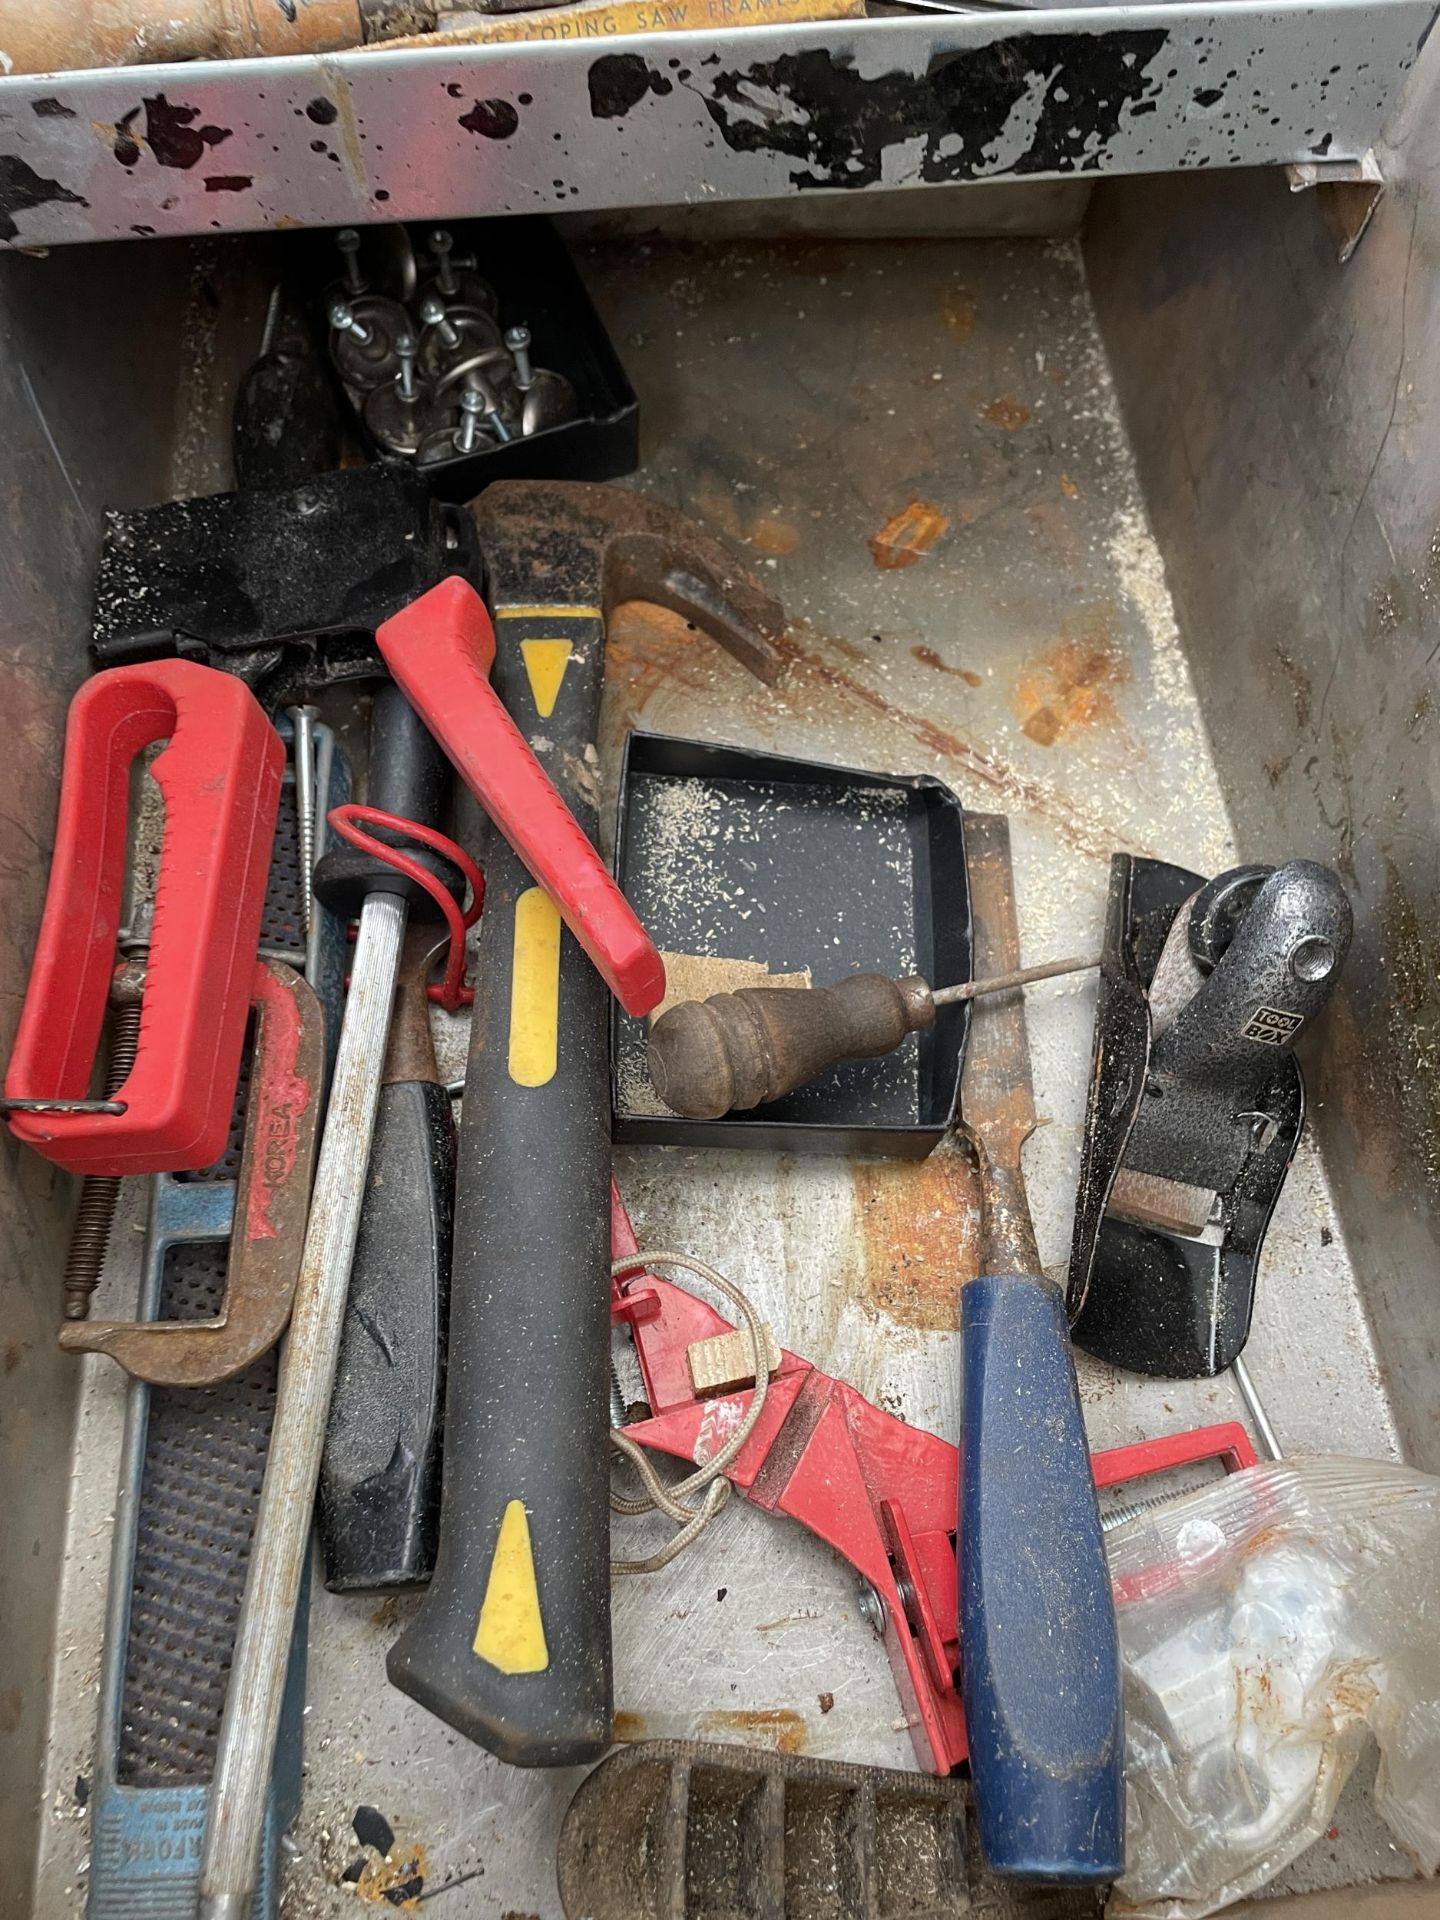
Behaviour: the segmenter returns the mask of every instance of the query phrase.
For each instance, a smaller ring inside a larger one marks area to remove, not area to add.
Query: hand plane
[[[1214,1376],[1232,1364],[1248,1338],[1260,1251],[1304,1122],[1304,1086],[1294,1046],[1327,1001],[1348,950],[1353,919],[1346,893],[1331,870],[1310,861],[1236,868],[1211,880],[1163,862],[1118,853],[1112,860],[1084,1144],[1069,1273],[1068,1306],[1075,1344],[1126,1369],[1168,1377]]]

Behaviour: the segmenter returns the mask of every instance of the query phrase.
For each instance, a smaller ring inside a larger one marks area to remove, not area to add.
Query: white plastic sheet
[[[1381,1747],[1375,1804],[1422,1871],[1440,1866],[1440,1480],[1384,1463],[1325,1458],[1261,1465],[1116,1530],[1107,1542],[1116,1592],[1124,1666],[1127,1745],[1127,1866],[1109,1910],[1167,1920],[1196,1920],[1260,1888],[1324,1832],[1346,1781],[1372,1735]]]

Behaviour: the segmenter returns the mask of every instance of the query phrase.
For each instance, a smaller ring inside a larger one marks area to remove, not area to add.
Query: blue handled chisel
[[[1118,1877],[1124,1865],[1124,1745],[1116,1620],[1061,1288],[1041,1273],[1021,1168],[1021,1148],[1037,1124],[1022,993],[1017,990],[976,1000],[962,1083],[962,1123],[979,1165],[982,1215],[980,1275],[961,1289],[962,1417],[957,1541],[962,1682],[978,1832],[990,1870],[1017,1879],[1099,1885]],[[1003,817],[970,814],[965,822],[977,977],[1018,970],[1019,946],[1007,821]]]

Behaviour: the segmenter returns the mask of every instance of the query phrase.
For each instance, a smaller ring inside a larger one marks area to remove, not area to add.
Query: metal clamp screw
[[[328,316],[332,328],[336,331],[351,337],[362,347],[370,346],[375,340],[375,331],[356,315],[348,303],[342,300],[336,300],[330,304]]]
[[[441,293],[448,298],[454,296],[458,289],[451,257],[453,246],[453,237],[447,229],[433,229],[427,237],[427,244],[436,264],[435,273],[436,283]]]
[[[445,347],[453,351],[460,347],[463,337],[461,331],[449,317],[442,299],[433,293],[422,302],[421,316],[427,325],[434,327]]]
[[[521,394],[528,392],[534,382],[534,373],[530,357],[531,333],[527,325],[518,324],[508,329],[504,335],[504,343],[514,359],[515,383]]]
[[[361,245],[361,238],[357,229],[345,228],[335,234],[335,243],[342,256],[345,285],[354,296],[366,292],[366,283],[360,268],[358,257]]]
[[[415,380],[415,363],[417,344],[415,337],[408,332],[398,334],[393,343],[398,365],[396,384],[401,399],[407,403],[414,403],[419,396]]]

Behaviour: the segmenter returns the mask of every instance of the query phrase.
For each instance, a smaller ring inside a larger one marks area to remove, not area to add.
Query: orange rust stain
[[[618,1742],[638,1742],[649,1737],[645,1720],[640,1714],[628,1711],[617,1711],[614,1716],[613,1727],[614,1739]]]
[[[702,1716],[703,1732],[793,1754],[804,1751],[807,1744],[807,1728],[803,1715],[791,1709],[710,1710]]]
[[[1131,840],[1117,840],[1114,829],[1091,828],[1067,811],[1061,798],[1047,784],[1027,778],[1005,762],[937,726],[927,718],[891,704],[880,692],[841,666],[800,645],[807,636],[827,648],[829,637],[803,620],[795,618],[777,645],[789,664],[786,679],[790,700],[798,704],[807,693],[818,697],[826,689],[898,726],[920,745],[941,758],[952,760],[975,780],[1004,797],[1011,808],[1036,813],[1051,821],[1060,837],[1077,851],[1105,859],[1117,848],[1155,856],[1152,849]]]
[[[1090,728],[1113,719],[1113,690],[1127,679],[1130,671],[1115,636],[1113,607],[1100,603],[1062,621],[1060,641],[1024,670],[1015,684],[1015,705],[1026,737],[1046,748],[1075,731]]]
[[[752,522],[748,536],[749,543],[769,555],[783,556],[792,553],[799,545],[800,537],[798,529],[776,516],[761,515]]]
[[[6,1374],[13,1372],[20,1363],[25,1349],[22,1343],[15,1341],[10,1341],[5,1346],[3,1358],[3,1369]]]
[[[925,665],[935,670],[961,678],[970,687],[978,687],[983,684],[982,677],[971,669],[951,667],[935,649],[922,645],[918,645],[911,648],[912,656]]]
[[[1069,499],[1075,499],[1079,493],[1079,486],[1068,473],[1062,472],[1060,476],[1060,488],[1065,497]]]
[[[912,565],[940,539],[949,526],[948,517],[936,506],[913,498],[901,512],[891,517],[869,542],[875,565],[882,569],[897,569]]]
[[[1002,395],[982,408],[983,417],[991,423],[1005,431],[1015,431],[1029,423],[1032,416],[1032,409],[1012,395]]]
[[[694,494],[691,502],[692,510],[729,535],[736,538],[743,537],[741,521],[734,497],[730,494],[719,490]]]
[[[365,1866],[352,1890],[355,1896],[368,1903],[389,1910],[418,1911],[419,1892],[403,1898],[400,1891],[413,1883],[423,1883],[431,1877],[426,1848],[420,1844],[403,1845],[398,1839],[385,1857],[367,1857]]]
[[[794,552],[800,542],[799,531],[777,513],[761,511],[748,518],[742,511],[734,496],[717,489],[695,495],[692,504],[699,514],[731,539],[751,545],[768,555],[781,556]]]
[[[854,1207],[862,1269],[859,1282],[865,1298],[898,1324],[926,1331],[951,1331],[958,1325],[960,1286],[978,1273],[980,1221],[978,1177],[968,1155],[941,1150],[923,1162],[864,1162],[853,1170]]]
[[[942,317],[947,328],[956,341],[962,342],[970,338],[973,332],[977,313],[977,302],[974,295],[968,287],[957,285],[946,290],[941,303]]]

